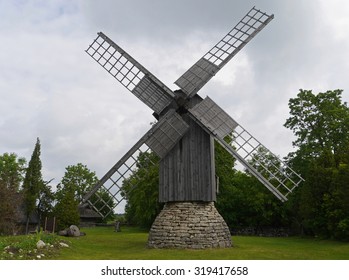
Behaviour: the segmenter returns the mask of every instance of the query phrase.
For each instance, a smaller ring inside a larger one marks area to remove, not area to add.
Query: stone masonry
[[[148,248],[184,248],[193,249],[220,248],[231,247],[231,236],[227,225],[215,207],[213,202],[171,202],[166,204],[155,220],[150,230],[148,241]]]

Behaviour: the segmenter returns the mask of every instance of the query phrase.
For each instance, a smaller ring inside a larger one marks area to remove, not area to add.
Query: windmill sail
[[[200,120],[200,122],[214,134],[221,138],[223,138],[231,133],[239,125],[233,119],[216,104],[213,100],[207,97],[203,100],[192,109],[188,109],[196,118]]]
[[[273,15],[269,15],[253,7],[233,29],[210,50],[189,69],[174,83],[179,86],[184,93],[191,97],[201,89],[215,74],[239,52],[246,44],[268,24],[274,17]]]
[[[124,198],[121,194],[124,182],[132,176],[139,168],[143,168],[147,172],[150,166],[158,164],[159,158],[163,158],[183,136],[189,128],[187,124],[182,119],[174,110],[170,110],[120,159],[103,177],[83,198],[81,205],[87,204],[104,218],[114,212],[115,208],[121,203]],[[140,163],[138,158],[141,153],[146,159]],[[152,151],[159,157],[157,158],[153,157],[148,153]],[[131,191],[138,186],[134,183],[130,189]],[[143,167],[144,162],[148,165]],[[108,195],[104,195],[106,192]]]
[[[228,152],[244,165],[247,170],[253,175],[277,197],[282,201],[287,201],[287,195],[293,191],[300,183],[303,179],[295,172],[277,157],[273,154],[254,137],[227,114],[208,97],[188,111],[194,120],[212,135]],[[209,123],[206,121],[211,112],[215,112],[215,121]],[[227,142],[224,138],[229,132],[231,139]],[[221,134],[221,127],[224,127],[225,134]]]
[[[174,93],[139,63],[109,38],[101,32],[99,32],[98,36],[88,48],[86,52],[96,61],[109,73],[138,98],[158,114],[159,114],[173,101]]]
[[[161,159],[176,145],[178,141],[182,138],[189,128],[188,124],[173,110],[171,110],[163,116],[160,120],[152,129],[148,138],[145,142]]]
[[[104,218],[114,213],[115,210],[124,199],[122,192],[124,182],[132,176],[137,169],[141,167],[141,163],[137,160],[140,154],[147,156],[151,150],[145,143],[144,136],[110,169],[90,191],[86,193],[79,205],[84,207],[88,206],[97,212],[100,216]],[[153,159],[149,158],[148,162],[152,165],[158,164],[158,161],[153,162]],[[133,184],[131,187],[131,191],[138,186]],[[107,193],[108,195],[104,197],[103,193]]]

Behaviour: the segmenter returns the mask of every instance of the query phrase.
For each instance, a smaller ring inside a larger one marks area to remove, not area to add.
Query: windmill
[[[249,173],[254,176],[281,201],[286,201],[288,196],[303,179],[283,162],[274,155],[254,137],[210,98],[202,98],[196,93],[257,34],[273,19],[274,15],[269,15],[253,7],[238,23],[231,31],[180,77],[174,83],[180,88],[175,91],[171,90],[119,46],[101,32],[86,51],[97,62],[110,74],[139,99],[153,110],[153,114],[158,121],[102,178],[83,198],[81,205],[90,207],[104,217],[112,213],[122,200],[121,192],[124,180],[130,177],[141,165],[137,158],[140,154],[147,156],[150,150],[160,157],[158,161],[149,158],[149,163],[159,165],[159,201],[165,203],[164,208],[158,216],[151,228],[148,243],[149,247],[175,247],[194,248],[227,247],[232,246],[228,227],[214,206],[217,190],[217,180],[215,176],[214,153],[214,141],[218,142],[227,152],[241,163]],[[102,190],[109,193],[108,198],[100,194]],[[130,191],[137,191],[137,185],[133,185]]]

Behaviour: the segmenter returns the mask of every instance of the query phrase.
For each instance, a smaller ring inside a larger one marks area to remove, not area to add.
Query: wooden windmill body
[[[164,158],[160,161],[159,182],[159,202],[165,202],[188,201],[216,201],[215,167],[214,154],[214,139],[195,122],[185,114],[181,116],[185,120],[189,127],[187,132]]]

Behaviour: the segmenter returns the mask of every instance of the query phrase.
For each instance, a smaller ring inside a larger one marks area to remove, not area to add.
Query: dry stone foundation
[[[148,247],[153,248],[186,248],[193,249],[220,248],[231,247],[231,236],[227,225],[215,207],[213,202],[173,202],[166,203],[163,209],[155,220],[150,230],[148,241]]]

